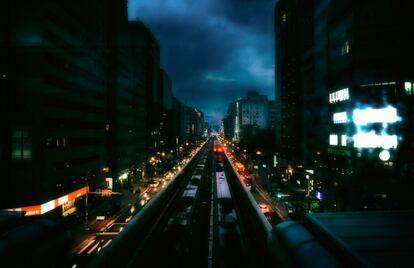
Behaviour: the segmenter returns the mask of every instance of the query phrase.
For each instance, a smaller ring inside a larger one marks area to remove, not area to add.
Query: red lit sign
[[[72,201],[82,196],[87,194],[89,192],[89,188],[90,187],[86,186],[84,187],[79,189],[75,191],[63,196],[47,202],[43,204],[39,205],[29,206],[19,208],[7,209],[5,210],[10,211],[23,211],[25,212],[25,216],[34,216],[43,214],[64,204],[70,201]]]

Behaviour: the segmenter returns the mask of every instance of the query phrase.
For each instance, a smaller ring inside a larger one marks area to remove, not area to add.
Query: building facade
[[[313,1],[305,0],[281,0],[276,3],[275,10],[275,60],[277,68],[275,68],[276,85],[275,94],[276,106],[279,116],[279,123],[276,130],[276,138],[278,146],[278,152],[281,158],[285,159],[287,163],[295,165],[303,165],[304,157],[304,113],[305,109],[304,102],[304,80],[301,74],[304,55],[307,50],[312,47],[313,37]]]
[[[324,192],[326,199],[334,209],[381,209],[410,207],[409,193],[412,183],[409,179],[413,171],[411,158],[413,117],[411,112],[413,88],[413,71],[400,63],[411,62],[414,56],[409,39],[413,32],[409,19],[409,0],[396,3],[385,1],[282,1],[277,2],[275,10],[277,79],[276,99],[281,116],[279,132],[280,151],[287,161],[312,172],[322,186],[318,190]]]
[[[9,178],[3,182],[8,194],[2,196],[0,204],[5,208],[42,204],[50,200],[73,191],[88,183],[96,188],[100,183],[103,175],[102,170],[106,162],[105,143],[105,71],[104,50],[97,43],[99,36],[88,28],[98,24],[91,19],[78,20],[78,10],[71,9],[60,2],[42,1],[37,2],[23,1],[17,4],[7,1],[6,8],[2,9],[1,17],[5,20],[2,24],[1,52],[2,98],[4,102],[2,106],[1,153],[3,176]]]
[[[1,10],[1,92],[3,101],[1,117],[1,163],[4,177],[10,178],[3,183],[7,193],[1,197],[1,208],[17,208],[22,206],[43,205],[48,210],[58,206],[50,200],[59,200],[59,207],[73,192],[88,186],[90,190],[124,186],[132,171],[140,173],[147,147],[148,99],[153,100],[158,93],[159,48],[149,29],[139,22],[127,22],[127,2],[109,1],[90,1],[74,5],[66,1],[56,1],[42,0],[35,3],[31,1],[6,1],[5,8]],[[39,209],[35,214],[46,212]]]
[[[383,1],[348,2],[344,1],[320,1],[315,7],[315,74],[315,88],[323,88],[328,112],[322,115],[329,121],[328,126],[329,132],[326,138],[328,142],[328,165],[335,181],[344,190],[339,193],[341,200],[347,200],[346,196],[353,192],[357,193],[353,202],[344,202],[344,207],[372,208],[383,207],[404,206],[405,190],[409,184],[407,178],[413,164],[409,156],[413,149],[411,130],[413,118],[411,113],[413,71],[402,66],[401,62],[413,61],[414,53],[408,44],[413,31],[408,20],[409,1],[394,3]],[[386,18],[391,15],[396,19],[390,20]]]
[[[240,140],[243,136],[243,132],[249,131],[253,128],[262,129],[268,128],[269,115],[268,104],[267,96],[262,95],[253,90],[248,92],[246,98],[241,98],[229,104],[226,117],[223,122],[224,126],[225,136],[230,139],[236,140]]]

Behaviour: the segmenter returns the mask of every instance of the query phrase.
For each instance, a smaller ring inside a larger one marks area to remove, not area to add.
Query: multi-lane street
[[[271,227],[271,223],[276,221],[277,214],[264,198],[258,203],[245,185],[224,147],[216,137],[212,137],[206,143],[195,150],[186,160],[182,162],[178,173],[174,176],[169,175],[150,187],[145,188],[137,198],[131,200],[116,213],[112,217],[94,221],[89,232],[81,242],[73,249],[74,257],[71,263],[71,267],[79,267],[101,258],[105,259],[106,249],[118,236],[132,220],[134,216],[150,203],[155,196],[164,194],[162,190],[172,181],[176,181],[169,198],[158,210],[149,212],[156,215],[149,226],[144,226],[145,231],[138,241],[134,242],[133,254],[127,259],[122,260],[126,265],[149,264],[154,267],[159,267],[163,265],[166,258],[172,267],[197,267],[201,266],[216,267],[232,267],[236,264],[257,263],[256,254],[265,254],[265,238]],[[118,239],[117,246],[122,244],[122,239]],[[266,257],[260,261],[266,264]]]
[[[84,266],[88,263],[103,249],[109,245],[112,241],[124,228],[139,211],[157,194],[168,185],[170,181],[174,179],[175,175],[178,175],[183,168],[188,164],[201,147],[201,145],[192,152],[184,159],[180,162],[170,171],[161,176],[155,180],[156,182],[142,189],[140,194],[135,193],[131,193],[123,197],[121,204],[116,211],[113,211],[109,216],[102,212],[102,216],[98,216],[89,222],[89,230],[85,230],[81,237],[72,250],[72,254],[68,266],[71,267],[79,267]]]
[[[171,267],[234,267],[235,263],[241,266],[247,263],[265,265],[267,260],[265,247],[267,234],[271,226],[255,200],[242,184],[225,151],[224,147],[216,137],[212,137],[204,146],[183,171],[180,181],[176,185],[167,202],[156,212],[149,212],[157,214],[149,226],[136,226],[135,230],[130,232],[131,236],[140,232],[140,228],[144,230],[139,239],[118,239],[111,249],[104,250],[95,264],[100,264],[109,262],[124,266],[151,265],[151,267],[162,267],[167,261]],[[116,248],[135,247],[128,258],[117,259]],[[256,260],[258,255],[262,256],[261,260]]]

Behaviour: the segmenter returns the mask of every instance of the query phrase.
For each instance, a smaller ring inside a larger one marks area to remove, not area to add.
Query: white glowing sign
[[[345,123],[348,121],[347,113],[345,112],[337,112],[339,113],[334,113],[333,116],[333,120],[334,124]]]
[[[52,200],[48,202],[41,205],[41,214],[47,213],[48,212],[54,209],[55,207],[55,200]]]
[[[350,96],[349,95],[349,88],[345,88],[340,90],[339,90],[335,92],[329,94],[329,101],[331,104],[334,103],[343,101],[348,100],[349,100]]]
[[[354,147],[357,148],[382,148],[384,149],[397,148],[398,143],[398,139],[397,135],[388,135],[384,134],[380,135],[374,133],[376,132],[372,131],[368,133],[359,133],[353,136],[354,143]]]
[[[369,123],[394,123],[398,121],[399,119],[396,108],[392,107],[393,106],[389,106],[385,108],[375,109],[371,108],[361,109],[355,109],[353,112],[353,122],[357,125],[365,125]]]
[[[113,179],[111,178],[106,178],[105,180],[106,180],[108,190],[109,189],[113,189]]]
[[[68,195],[65,195],[65,196],[58,198],[58,206],[62,205],[67,202],[68,202],[69,198],[68,200]]]
[[[329,136],[329,144],[332,145],[338,145],[338,135],[332,134],[330,135]]]

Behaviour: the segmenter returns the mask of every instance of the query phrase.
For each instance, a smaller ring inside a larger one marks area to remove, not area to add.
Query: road
[[[266,247],[267,235],[271,228],[251,194],[244,187],[224,150],[213,151],[213,138],[191,157],[185,161],[185,165],[177,180],[163,191],[168,195],[162,194],[153,199],[159,190],[155,188],[142,193],[139,199],[130,203],[110,219],[94,223],[88,237],[75,248],[75,257],[70,267],[78,267],[83,266],[92,260],[97,265],[108,264],[133,267],[138,266],[164,267],[167,260],[169,267],[241,267],[245,265],[252,267],[256,265],[266,266],[268,260]],[[141,211],[143,198],[152,201],[139,217],[134,218],[133,225],[127,226],[136,212]],[[273,211],[269,210],[269,215],[271,219]],[[261,202],[267,201],[263,198]]]
[[[89,221],[90,230],[84,232],[81,237],[72,250],[72,255],[69,259],[68,267],[83,267],[88,263],[104,248],[108,246],[111,242],[123,229],[131,220],[157,193],[161,191],[188,162],[189,163],[199,148],[195,148],[188,156],[174,167],[172,171],[166,173],[158,178],[159,184],[155,187],[147,187],[142,190],[140,194],[137,194],[133,191],[129,193],[125,193],[122,199],[120,207],[117,211],[114,211],[113,215],[103,220],[93,219]]]
[[[263,186],[254,179],[249,181],[247,178],[249,177],[248,171],[243,168],[243,169],[238,168],[240,165],[245,166],[228,151],[227,150],[227,154],[235,169],[239,173],[239,177],[242,183],[248,188],[249,188],[251,193],[255,199],[258,205],[260,204],[264,204],[271,210],[265,213],[265,215],[271,225],[274,226],[282,221],[289,220],[288,212],[285,206],[282,202],[277,202],[272,199],[269,194],[266,190],[264,190]]]
[[[128,265],[132,267],[139,266],[164,267],[167,261],[169,267],[241,267],[247,264],[252,267],[256,265],[265,265],[267,261],[265,247],[267,233],[259,229],[260,224],[257,224],[258,216],[251,214],[257,204],[245,204],[251,200],[242,197],[246,193],[240,190],[241,186],[223,150],[218,150],[214,155],[212,143],[207,145],[198,157],[194,159],[191,168],[184,174],[185,178],[168,205],[159,214],[160,216],[136,251],[134,256]],[[252,213],[257,213],[255,208]],[[256,257],[260,255],[260,260]]]

